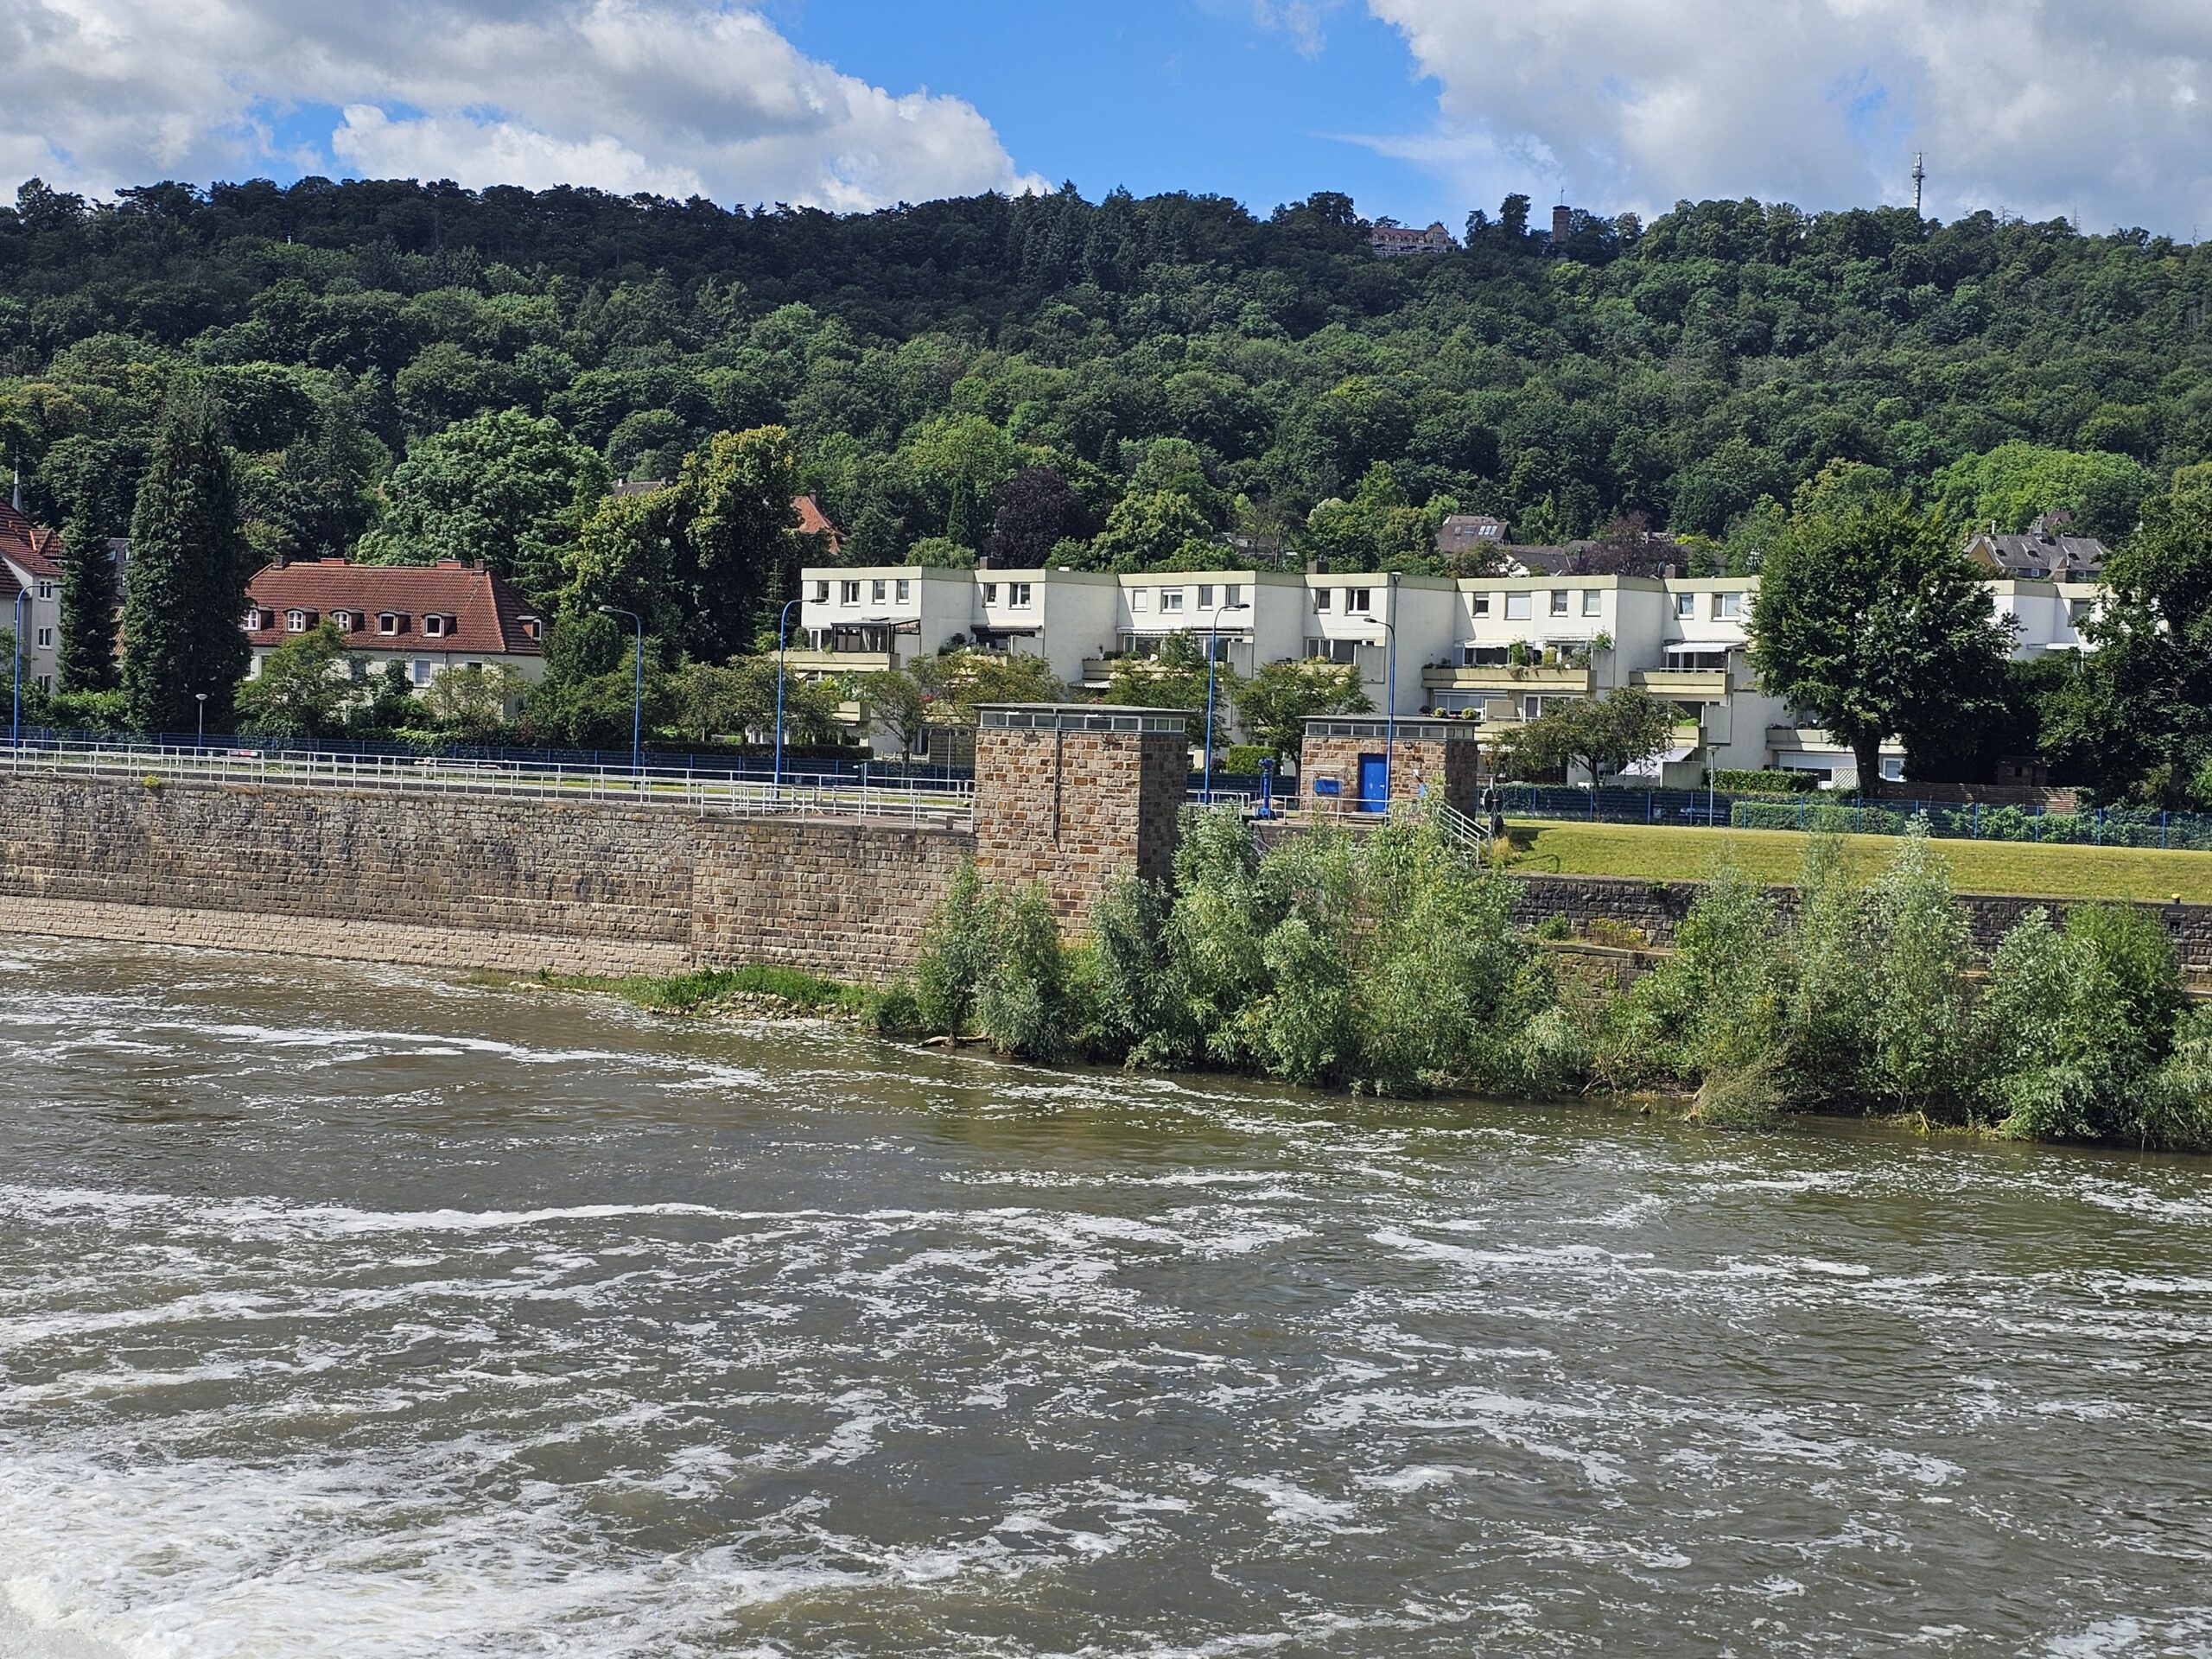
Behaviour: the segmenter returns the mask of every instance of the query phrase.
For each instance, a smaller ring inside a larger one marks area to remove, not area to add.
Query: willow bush
[[[882,1027],[978,1036],[1009,1057],[1243,1071],[1301,1084],[1395,1094],[1446,1090],[1549,1096],[1599,1088],[1690,1093],[1704,1122],[1746,1127],[1808,1109],[1896,1114],[2035,1138],[2212,1148],[2212,1011],[2188,1007],[2177,951],[2157,915],[2138,906],[2093,904],[2027,916],[1984,964],[1924,825],[1909,826],[1886,868],[1870,882],[1853,877],[1834,835],[1812,837],[1793,904],[1731,867],[1715,872],[1679,928],[1675,950],[1624,994],[1555,976],[1535,936],[1512,924],[1511,880],[1486,869],[1429,823],[1395,820],[1361,836],[1331,828],[1287,838],[1262,856],[1233,811],[1189,813],[1169,884],[1124,880],[1100,899],[1084,938],[1066,938],[1042,887],[996,893],[964,871],[933,918],[915,978],[882,998]]]

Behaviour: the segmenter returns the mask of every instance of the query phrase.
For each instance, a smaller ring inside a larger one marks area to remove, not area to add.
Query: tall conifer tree
[[[97,692],[114,690],[118,677],[116,656],[117,585],[102,506],[95,490],[84,490],[65,528],[61,557],[60,627],[57,658],[57,684],[63,692]]]
[[[196,391],[179,397],[165,412],[133,515],[124,618],[124,657],[122,677],[127,720],[138,730],[149,733],[191,731],[198,714],[196,694],[205,692],[207,729],[227,730],[232,721],[233,693],[250,661],[251,648],[242,626],[250,555],[240,531],[233,456],[223,439],[213,398]]]

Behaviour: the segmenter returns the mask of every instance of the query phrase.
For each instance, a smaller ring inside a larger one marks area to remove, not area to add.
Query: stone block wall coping
[[[1143,707],[1088,704],[988,704],[978,706],[979,726],[985,729],[1001,729],[1113,733],[1186,732],[1192,711]]]

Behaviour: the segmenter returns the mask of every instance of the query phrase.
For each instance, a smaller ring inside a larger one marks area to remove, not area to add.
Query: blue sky
[[[1428,168],[1379,153],[1360,138],[1420,134],[1434,118],[1438,88],[1415,66],[1402,34],[1355,7],[1336,7],[1319,20],[1319,45],[1282,24],[1268,25],[1250,4],[1139,0],[1106,8],[975,0],[953,9],[887,3],[883,0],[785,0],[767,9],[801,49],[893,91],[919,86],[966,99],[986,114],[1020,165],[1057,183],[1071,178],[1092,199],[1121,184],[1140,194],[1174,189],[1233,195],[1261,213],[1323,189],[1353,194],[1366,213],[1459,226],[1474,205]]]
[[[2212,221],[2212,4],[2204,0],[3,0],[0,50],[12,73],[0,111],[0,187],[30,175],[99,194],[128,184],[330,173],[545,187],[563,182],[741,203],[782,200],[844,209],[1073,181],[1094,199],[1113,187],[1224,192],[1262,212],[1323,188],[1348,192],[1369,214],[1452,226],[1513,189],[1600,211],[1661,212],[1680,197],[1755,195],[1816,209],[1909,201],[1913,155],[1928,152],[1930,211],[1946,219],[1980,207],[2186,234]]]

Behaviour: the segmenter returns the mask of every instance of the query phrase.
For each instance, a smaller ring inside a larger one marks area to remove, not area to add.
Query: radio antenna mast
[[[1927,177],[1924,167],[1924,152],[1917,152],[1916,157],[1916,165],[1910,176],[1915,186],[1915,206],[1916,217],[1922,213],[1924,182]]]

